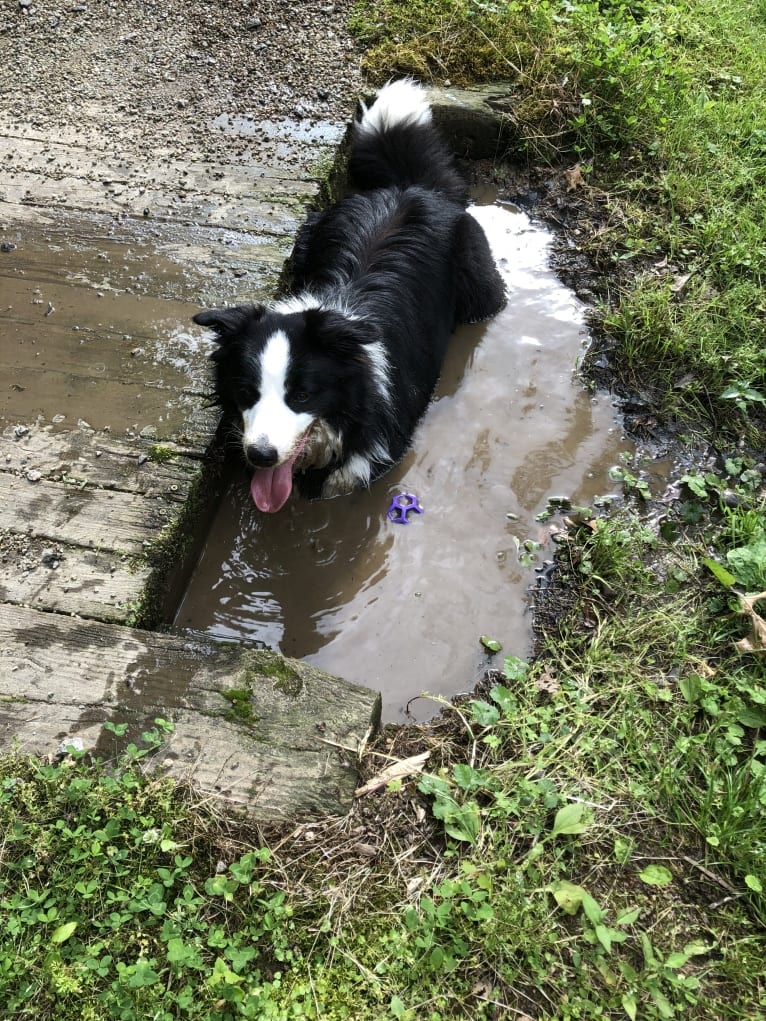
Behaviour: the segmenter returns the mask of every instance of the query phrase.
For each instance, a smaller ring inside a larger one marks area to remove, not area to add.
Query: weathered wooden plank
[[[8,366],[9,378],[17,370],[38,370],[79,375],[102,382],[106,379],[113,383],[189,391],[196,383],[199,392],[208,388],[207,349],[196,351],[185,361],[181,348],[175,352],[178,364],[172,364],[167,339],[158,344],[156,334],[148,339],[140,338],[140,321],[138,334],[127,335],[101,329],[87,328],[76,330],[56,320],[56,315],[43,319],[43,323],[16,318],[10,311],[5,318],[3,336],[3,350],[0,363]],[[165,359],[153,355],[158,347],[157,355],[167,351]],[[147,324],[144,328],[149,334],[152,328]]]
[[[303,663],[263,650],[96,624],[8,605],[0,607],[0,746],[38,754],[51,754],[61,742],[80,738],[84,745],[104,754],[114,754],[113,737],[102,729],[103,721],[128,722],[132,738],[158,716],[171,721],[175,728],[153,761],[172,776],[191,780],[204,791],[229,803],[243,805],[253,817],[264,820],[312,816],[348,810],[356,783],[355,752],[380,722],[380,695],[333,677]]]
[[[63,414],[71,420],[78,414],[88,415],[88,424],[94,428],[118,431],[132,429],[137,432],[147,430],[159,440],[198,431],[194,421],[199,409],[200,395],[161,387],[148,388],[137,384],[123,383],[48,369],[14,368],[3,372],[11,388],[0,396],[0,418],[16,423],[34,421],[39,416]]]
[[[148,564],[136,565],[117,555],[29,537],[4,530],[0,534],[0,601],[115,623],[126,623],[152,574]]]
[[[88,297],[83,301],[83,289],[71,277],[77,266],[70,258],[68,270],[62,264],[58,275],[43,281],[33,275],[14,276],[11,283],[5,275],[0,280],[0,287],[10,299],[4,310],[4,318],[21,323],[36,324],[38,329],[52,326],[77,331],[89,328],[106,334],[127,335],[134,338],[134,347],[143,338],[156,343],[178,337],[178,353],[191,360],[196,347],[179,335],[189,325],[191,309],[188,302],[118,291],[105,288],[101,293],[97,286],[87,285]],[[205,351],[200,351],[200,357],[204,360]]]
[[[11,531],[55,542],[59,541],[72,545],[121,553],[140,554],[155,541],[176,513],[171,504],[160,497],[151,497],[116,491],[74,487],[69,485],[35,480],[2,472],[0,476],[0,504],[3,508],[3,526]]]
[[[0,257],[0,275],[15,281],[20,274],[41,284],[64,277],[72,287],[97,291],[102,284],[110,290],[130,292],[140,301],[143,296],[197,302],[203,293],[207,302],[216,303],[233,300],[238,290],[250,299],[272,295],[292,246],[292,237],[264,239],[244,232],[201,227],[180,228],[173,224],[150,225],[124,219],[116,224],[113,218],[52,209],[52,222],[44,225],[19,224],[16,231],[5,235],[16,248]],[[27,211],[25,207],[14,206],[14,212]]]
[[[64,175],[95,180],[105,185],[134,183],[159,185],[168,190],[176,188],[227,197],[248,196],[277,192],[301,196],[312,196],[316,190],[315,179],[298,169],[285,173],[285,164],[276,165],[179,160],[169,157],[162,159],[130,160],[81,145],[52,140],[48,137],[26,137],[6,129],[0,136],[0,154],[8,171],[23,169],[51,176]]]
[[[152,496],[160,495],[170,501],[185,502],[201,468],[199,461],[204,452],[203,448],[189,449],[137,439],[130,443],[110,434],[78,429],[65,432],[55,430],[50,426],[37,425],[27,428],[8,426],[0,432],[0,470],[26,476],[29,472],[38,473],[41,478],[54,482],[65,482],[70,485],[115,489]]]
[[[294,234],[301,220],[304,202],[292,195],[275,192],[267,199],[263,197],[232,201],[219,196],[210,197],[195,193],[170,194],[159,188],[130,187],[106,189],[103,185],[80,178],[49,178],[39,174],[22,171],[3,183],[0,193],[0,201],[9,204],[30,204],[42,207],[62,205],[70,209],[130,216],[143,219],[172,220],[176,223],[200,224],[273,234]]]

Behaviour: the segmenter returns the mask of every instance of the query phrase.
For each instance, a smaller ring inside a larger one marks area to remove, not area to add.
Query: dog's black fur
[[[304,496],[335,496],[378,478],[403,456],[433,392],[451,334],[457,324],[490,317],[505,304],[504,286],[483,231],[466,209],[467,191],[452,155],[431,122],[430,109],[420,88],[408,81],[385,86],[370,109],[363,108],[352,128],[348,167],[356,193],[309,219],[299,233],[293,257],[294,296],[267,306],[242,306],[199,313],[194,321],[212,328],[219,345],[213,354],[216,396],[227,418],[241,429],[243,453],[254,469],[253,497],[262,510],[279,510],[289,495],[294,475]]]

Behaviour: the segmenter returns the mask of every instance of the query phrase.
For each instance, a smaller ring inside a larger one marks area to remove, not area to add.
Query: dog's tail
[[[363,103],[353,125],[348,165],[352,183],[361,190],[395,186],[404,187],[416,185],[440,192],[464,206],[468,198],[466,184],[457,168],[453,154],[433,124],[431,108],[424,89],[409,78],[389,83],[380,90],[373,104],[367,108]]]

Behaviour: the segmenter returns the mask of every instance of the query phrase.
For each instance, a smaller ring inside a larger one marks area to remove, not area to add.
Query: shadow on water
[[[246,480],[240,472],[232,479],[175,623],[225,639],[255,641],[382,691],[386,718],[404,719],[408,702],[423,691],[449,696],[473,686],[488,664],[478,636],[491,633],[508,653],[527,656],[532,638],[527,598],[535,571],[520,564],[516,540],[546,541],[550,528],[535,520],[551,497],[563,495],[580,505],[611,489],[607,471],[631,445],[622,434],[611,399],[589,394],[572,371],[587,340],[580,303],[547,266],[549,235],[512,206],[486,205],[472,210],[485,227],[508,285],[509,306],[493,321],[462,328],[455,336],[435,398],[405,460],[369,490],[331,501],[292,501],[276,516],[261,515],[251,504]],[[405,527],[385,517],[393,495],[406,491],[416,494],[425,510]],[[431,700],[414,699],[409,714],[424,720],[437,709]]]

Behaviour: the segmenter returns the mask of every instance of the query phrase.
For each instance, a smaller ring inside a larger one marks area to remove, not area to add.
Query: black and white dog
[[[294,254],[294,296],[269,304],[208,310],[195,315],[194,322],[212,329],[218,346],[213,354],[216,399],[240,438],[244,457],[253,471],[251,492],[258,509],[274,513],[288,501],[295,479],[303,496],[332,497],[367,485],[390,469],[405,453],[434,390],[451,333],[457,324],[490,317],[505,305],[504,287],[482,229],[466,210],[467,191],[450,152],[436,130],[423,89],[408,79],[382,87],[372,107],[362,106],[351,130],[349,177],[357,192],[324,212],[311,216],[299,233]]]

